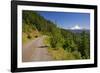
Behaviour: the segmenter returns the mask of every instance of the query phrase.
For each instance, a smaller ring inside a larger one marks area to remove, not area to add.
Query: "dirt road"
[[[46,45],[44,45],[43,40],[45,37],[46,36],[41,36],[43,37],[39,37],[31,41],[24,45],[23,44],[22,53],[22,61],[25,62],[39,61],[48,61],[52,60],[52,58],[50,54],[48,52]]]

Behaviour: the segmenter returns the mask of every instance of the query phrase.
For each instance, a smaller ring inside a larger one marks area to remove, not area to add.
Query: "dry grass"
[[[39,37],[41,35],[38,31],[34,30],[29,33],[24,33],[23,31],[22,36],[22,43],[24,44],[31,40],[33,40],[35,38]]]
[[[62,48],[61,48],[54,50],[53,48],[49,48],[48,50],[49,52],[52,56],[54,60],[74,60],[75,58],[72,53],[68,52],[67,52]]]

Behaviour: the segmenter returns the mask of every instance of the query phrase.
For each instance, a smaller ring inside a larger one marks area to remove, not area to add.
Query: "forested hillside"
[[[51,21],[46,19],[37,12],[35,11],[26,11],[24,10],[22,14],[22,36],[23,34],[22,38],[23,44],[32,39],[34,39],[41,36],[45,35],[47,37],[44,40],[45,46],[48,46],[48,51],[52,56],[54,60],[68,60],[83,59],[89,59],[90,57],[90,39],[89,32],[84,31],[86,30],[82,30],[82,32],[78,33],[74,33],[69,30],[68,30],[61,28],[57,27],[57,24]]]

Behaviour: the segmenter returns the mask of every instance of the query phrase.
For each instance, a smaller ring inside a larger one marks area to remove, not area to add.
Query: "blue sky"
[[[86,29],[90,29],[90,14],[88,13],[78,13],[72,12],[74,13],[70,12],[50,12],[42,11],[37,12],[46,19],[52,21],[52,22],[56,22],[57,26],[63,28],[68,29],[75,28],[84,29],[82,28]]]

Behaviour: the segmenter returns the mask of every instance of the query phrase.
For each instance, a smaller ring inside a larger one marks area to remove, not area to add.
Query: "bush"
[[[69,52],[66,52],[66,60],[75,60],[75,58],[73,54]]]
[[[27,42],[28,38],[27,40],[27,34],[26,33],[22,33],[22,41],[23,43]]]
[[[45,36],[44,43],[46,46],[50,47],[50,37],[49,36]]]
[[[82,59],[81,54],[80,52],[76,51],[72,52],[73,56],[74,54],[75,59]]]
[[[66,52],[63,48],[59,48],[55,50],[53,48],[49,48],[48,50],[49,52],[52,56],[54,60],[71,60],[75,59],[75,58],[72,53],[68,52]]]

